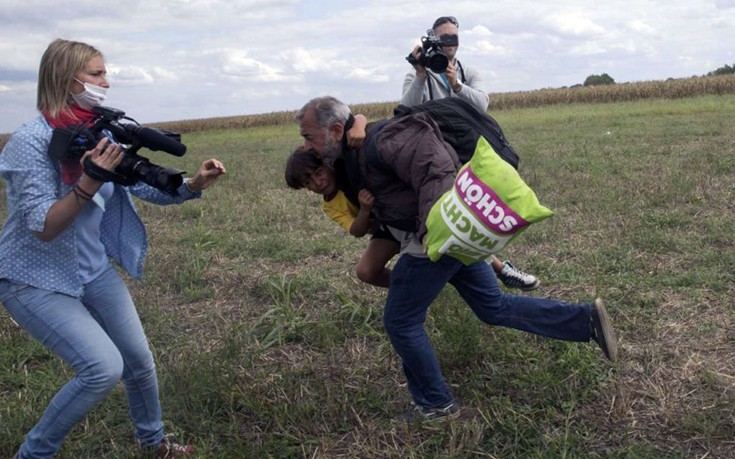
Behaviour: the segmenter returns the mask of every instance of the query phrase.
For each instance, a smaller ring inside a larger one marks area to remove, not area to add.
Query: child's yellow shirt
[[[359,209],[347,199],[343,192],[340,189],[332,200],[322,202],[322,209],[328,217],[341,226],[345,231],[349,233],[352,224],[358,215]]]

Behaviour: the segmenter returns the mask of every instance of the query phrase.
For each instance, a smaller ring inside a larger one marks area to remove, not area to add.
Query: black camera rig
[[[426,36],[420,38],[423,46],[417,60],[411,52],[405,59],[411,64],[415,65],[419,64],[431,70],[436,73],[442,73],[448,68],[449,60],[443,50],[444,43],[440,38],[436,36],[433,30],[429,29]]]
[[[154,151],[163,151],[169,154],[180,157],[186,153],[186,146],[180,142],[180,134],[160,129],[140,126],[134,119],[125,116],[125,112],[111,107],[97,106],[92,109],[97,116],[90,124],[78,125],[54,129],[48,151],[51,158],[61,162],[78,162],[86,151],[92,150],[103,137],[108,137],[111,142],[119,143],[125,146],[125,152],[120,163],[113,172],[100,168],[87,158],[84,165],[85,171],[94,175],[97,180],[109,181],[128,186],[141,181],[174,196],[182,183],[184,171],[178,169],[158,166],[152,163],[146,158],[136,154],[141,147]],[[122,123],[122,119],[128,120],[133,123]]]

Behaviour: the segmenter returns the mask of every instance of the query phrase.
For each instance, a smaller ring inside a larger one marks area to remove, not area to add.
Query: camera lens
[[[433,72],[437,73],[441,73],[446,71],[449,62],[447,56],[442,53],[435,53],[430,56],[427,56],[428,66]]]

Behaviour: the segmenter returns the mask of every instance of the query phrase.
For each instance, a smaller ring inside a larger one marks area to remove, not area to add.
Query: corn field
[[[719,95],[735,93],[735,75],[719,75],[652,81],[625,83],[597,86],[578,86],[490,94],[490,111],[520,108],[529,108],[555,104],[600,103],[631,101],[654,98],[665,99],[674,99],[704,95]],[[150,125],[157,127],[183,133],[216,129],[238,129],[261,126],[294,123],[295,110],[274,112],[262,114],[183,120],[155,123]],[[362,113],[370,119],[386,118],[391,116],[397,101],[355,104],[351,106],[354,113]],[[6,142],[9,135],[4,133],[0,137],[0,149]]]
[[[491,94],[491,110],[499,110],[517,108],[535,107],[554,104],[591,103],[600,103],[630,101],[655,98],[662,99],[674,99],[704,95],[719,95],[735,93],[735,75],[725,75],[721,76],[697,77],[681,79],[670,79],[663,81],[653,81],[615,84],[596,86],[580,86],[555,89],[544,89],[531,91]]]

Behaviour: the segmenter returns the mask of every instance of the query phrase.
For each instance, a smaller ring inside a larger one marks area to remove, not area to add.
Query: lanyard
[[[447,78],[445,74],[446,73],[440,73],[441,78],[447,91],[451,92],[450,90],[450,86]]]

